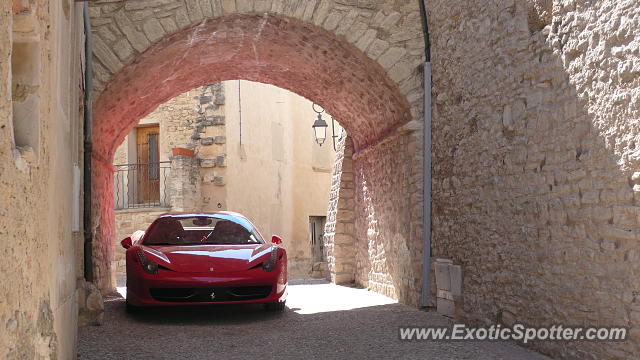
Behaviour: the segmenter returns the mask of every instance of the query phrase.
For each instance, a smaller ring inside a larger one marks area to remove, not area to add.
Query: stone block
[[[125,2],[125,10],[141,10],[149,8],[157,8],[167,4],[171,4],[172,0],[140,0],[136,1],[131,1]]]
[[[187,10],[184,8],[180,8],[176,10],[176,22],[179,28],[183,28],[189,25],[190,24],[190,20],[188,16]]]
[[[442,315],[449,317],[454,317],[455,313],[455,305],[453,300],[438,297],[436,300],[437,312]]]
[[[449,265],[450,285],[450,289],[453,296],[462,296],[462,283],[463,285],[462,276],[462,269],[460,265]]]
[[[378,59],[389,47],[389,43],[386,41],[379,39],[375,39],[370,46],[367,51],[367,55],[372,59]]]
[[[312,20],[315,25],[319,25],[323,23],[327,16],[332,5],[332,1],[330,0],[320,0],[320,2],[315,10],[314,14],[313,12]],[[272,10],[273,12],[273,7]]]
[[[114,18],[119,28],[122,32],[127,38],[130,42],[133,47],[139,52],[143,51],[148,47],[150,43],[143,33],[137,30],[135,26],[131,21],[123,10],[121,10],[114,14]]]
[[[605,223],[612,219],[613,219],[613,212],[611,208],[602,206],[594,206],[591,210],[592,217],[595,222],[601,223]]]
[[[271,0],[256,0],[254,6],[254,11],[259,13],[263,13],[268,12],[271,8]]]
[[[604,238],[616,240],[627,241],[633,241],[637,239],[637,235],[635,231],[631,230],[623,229],[619,228],[609,225],[600,225],[600,233]]]
[[[451,281],[449,269],[451,262],[450,260],[437,259],[435,265],[435,270],[437,289],[441,290],[451,291]]]
[[[640,207],[623,205],[617,205],[613,207],[613,224],[617,226],[626,227],[631,227],[636,225],[638,216],[640,216]]]
[[[368,47],[369,47],[376,37],[378,32],[374,29],[368,29],[357,41],[355,44],[360,50],[365,51],[366,51]]]
[[[214,137],[208,137],[200,139],[200,142],[202,146],[209,146],[214,144],[215,142],[215,141]]]
[[[224,186],[226,183],[224,177],[220,176],[214,176],[213,180],[213,184],[217,186]]]
[[[222,0],[222,10],[225,15],[230,14],[236,12],[236,5],[235,0]]]
[[[218,15],[214,15],[214,12],[212,6],[212,1],[210,0],[199,0],[199,4],[204,18],[212,18]]]
[[[582,195],[581,202],[583,204],[597,204],[599,201],[599,191],[595,190],[591,190],[593,191],[588,191],[583,193]]]
[[[329,13],[323,25],[324,28],[330,31],[334,31],[337,27],[341,22],[344,16],[345,15],[343,11],[338,10],[334,10]]]
[[[117,72],[122,66],[122,64],[117,56],[112,52],[110,47],[98,36],[93,36],[93,52],[103,65],[113,73]]]
[[[199,1],[197,0],[185,0],[185,4],[187,8],[187,12],[191,22],[197,22],[203,19],[204,16],[200,7]]]
[[[394,65],[406,54],[406,49],[399,47],[391,47],[383,54],[378,58],[378,62],[382,67],[386,69],[390,69]]]
[[[220,154],[222,155],[218,155],[215,159],[215,166],[220,167],[222,168],[227,166],[226,159],[226,154]]]
[[[127,61],[134,51],[130,44],[125,38],[121,39],[113,45],[113,49],[117,56],[123,61]]]
[[[166,34],[165,33],[164,29],[159,21],[156,18],[152,17],[148,19],[143,23],[143,28],[144,32],[148,39],[152,42],[156,41]]]
[[[253,11],[253,0],[236,0],[236,5],[238,13],[239,12],[249,12]]]
[[[209,119],[212,121],[212,125],[216,126],[217,125],[225,125],[225,116],[217,115],[213,116]]]
[[[214,159],[210,159],[201,159],[200,162],[200,167],[205,168],[212,168],[216,166],[216,160]]]
[[[159,20],[164,29],[166,33],[172,33],[178,31],[178,27],[174,20],[172,18],[168,17],[167,18],[163,18]]]
[[[225,103],[225,96],[224,92],[220,91],[218,92],[216,92],[214,101],[213,102],[214,104],[218,106],[226,104]]]

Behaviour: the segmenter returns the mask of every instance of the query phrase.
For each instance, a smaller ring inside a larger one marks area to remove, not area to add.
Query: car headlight
[[[269,272],[275,269],[277,261],[277,256],[278,248],[274,246],[273,246],[271,250],[271,252],[269,258],[262,263],[262,267],[265,272]]]
[[[138,259],[144,271],[150,274],[156,274],[158,271],[158,264],[148,259],[145,255],[143,250],[142,249],[138,249],[136,253]]]

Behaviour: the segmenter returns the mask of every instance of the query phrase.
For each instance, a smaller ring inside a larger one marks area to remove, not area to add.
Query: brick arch
[[[159,39],[117,70],[98,91],[99,95],[94,106],[93,155],[94,272],[97,284],[103,291],[112,287],[110,265],[113,258],[114,227],[112,158],[116,148],[135,124],[158,105],[186,91],[208,83],[236,79],[255,81],[272,84],[292,91],[320,104],[339,119],[350,135],[354,155],[351,189],[340,190],[340,196],[349,196],[346,224],[338,223],[335,232],[343,243],[336,242],[336,249],[351,248],[347,253],[355,257],[358,238],[367,246],[382,251],[399,248],[411,250],[390,254],[394,259],[369,266],[364,278],[380,281],[379,287],[371,287],[411,303],[416,303],[421,274],[406,269],[420,269],[420,218],[419,207],[421,188],[415,179],[420,176],[419,136],[414,125],[402,126],[421,113],[421,91],[418,70],[405,62],[407,80],[399,84],[383,66],[353,44],[323,28],[292,18],[270,14],[232,14],[212,19],[205,19]],[[358,261],[340,254],[347,261],[336,270],[355,280]],[[358,197],[358,186],[369,191]],[[409,217],[396,220],[399,211]],[[98,46],[93,52],[105,52]],[[411,86],[418,83],[418,91]]]
[[[383,68],[352,45],[315,26],[294,19],[270,15],[243,15],[235,14],[204,21],[161,39],[114,75],[95,103],[94,152],[105,159],[110,159],[118,146],[135,123],[162,103],[188,90],[210,83],[227,80],[240,79],[268,83],[294,92],[324,106],[330,114],[338,114],[347,131],[352,136],[356,149],[364,148],[411,119],[410,105],[393,81],[388,77]]]
[[[403,95],[408,96],[414,105],[418,105],[421,92],[421,78],[415,70],[423,61],[424,47],[418,1],[358,0],[339,1],[329,0],[141,0],[125,2],[99,1],[90,3],[94,49],[94,88],[99,94],[117,72],[164,37],[197,25],[210,19],[237,14],[267,15],[295,19],[308,24],[312,24],[353,45],[382,66],[389,76],[399,87]]]

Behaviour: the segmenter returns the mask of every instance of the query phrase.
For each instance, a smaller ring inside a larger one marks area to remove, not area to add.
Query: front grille
[[[169,302],[219,302],[232,301],[253,300],[267,297],[271,292],[272,286],[246,286],[244,287],[227,287],[205,288],[150,288],[151,297],[158,301]]]

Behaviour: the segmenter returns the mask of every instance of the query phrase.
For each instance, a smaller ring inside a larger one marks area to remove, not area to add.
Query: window
[[[38,93],[40,78],[40,47],[38,42],[32,41],[15,41],[12,46],[11,58],[13,123],[14,141],[16,148],[23,152],[30,150],[37,154],[39,150],[40,136],[39,106],[40,102]]]
[[[158,134],[156,133],[148,133],[149,154],[150,172],[149,176],[150,180],[159,180],[159,155]]]
[[[326,221],[326,216],[309,216],[309,240],[311,248],[312,253],[313,263],[321,262],[324,261],[324,245],[323,243],[324,229]]]
[[[263,241],[251,226],[243,220],[229,216],[214,216],[206,215],[204,216],[196,216],[162,217],[154,222],[144,240],[144,245],[241,245],[262,244]]]
[[[137,160],[135,192],[137,193],[137,203],[142,204],[160,203],[160,187],[159,138],[159,125],[154,124],[150,126],[143,126],[136,128],[136,152]]]

